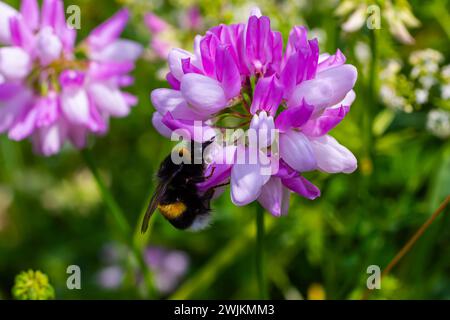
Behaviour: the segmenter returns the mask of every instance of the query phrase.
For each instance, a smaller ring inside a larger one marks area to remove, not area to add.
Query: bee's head
[[[171,177],[174,173],[180,169],[180,167],[187,163],[190,163],[191,159],[191,153],[189,149],[185,147],[177,147],[172,150],[171,154],[167,156],[161,164],[157,175],[161,178],[166,178]]]

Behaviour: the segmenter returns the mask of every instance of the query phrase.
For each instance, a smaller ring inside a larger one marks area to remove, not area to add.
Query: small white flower
[[[416,89],[415,92],[416,103],[417,103],[420,105],[425,104],[428,100],[429,95],[429,91],[428,91],[424,89]]]
[[[445,100],[450,99],[450,84],[446,84],[446,85],[441,86],[441,98]]]
[[[424,76],[419,78],[419,81],[425,89],[429,89],[430,88],[435,84],[437,83],[437,79],[434,77],[430,75],[426,76]]]
[[[361,41],[358,41],[355,46],[355,54],[357,59],[362,63],[368,63],[371,57],[371,53],[370,48],[367,44]]]
[[[428,114],[426,127],[432,134],[440,138],[444,139],[450,137],[450,112],[436,109],[429,112]]]
[[[445,80],[449,80],[450,82],[450,65],[447,65],[443,67],[441,71],[441,75]]]

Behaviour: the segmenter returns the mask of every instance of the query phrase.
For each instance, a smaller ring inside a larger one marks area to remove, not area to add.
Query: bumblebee
[[[210,177],[205,177],[205,164],[202,159],[199,164],[194,161],[197,154],[194,148],[201,148],[201,156],[206,147],[211,141],[201,144],[192,142],[190,151],[188,148],[179,148],[172,151],[178,153],[178,156],[184,159],[190,159],[190,161],[184,161],[179,164],[174,163],[172,154],[168,155],[161,164],[157,174],[158,183],[154,194],[151,199],[142,223],[141,232],[145,233],[148,228],[150,219],[156,209],[177,229],[201,230],[209,224],[211,211],[210,202],[214,194],[214,189],[220,186],[213,187],[200,195],[197,185]]]

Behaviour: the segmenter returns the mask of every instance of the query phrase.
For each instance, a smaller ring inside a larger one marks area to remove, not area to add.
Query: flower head
[[[142,51],[141,46],[135,42],[118,38],[128,21],[128,10],[122,10],[93,30],[85,41],[75,46],[76,30],[66,24],[62,0],[44,0],[40,11],[36,0],[23,0],[20,13],[2,2],[0,18],[1,29],[0,42],[5,45],[0,50],[0,133],[7,132],[10,139],[19,140],[30,138],[37,152],[46,155],[56,154],[68,139],[76,148],[82,148],[86,143],[86,138],[89,133],[100,135],[107,132],[109,117],[125,117],[136,102],[136,97],[122,91],[122,87],[132,84],[132,79],[128,74],[134,67],[134,62]]]
[[[199,185],[200,190],[204,191],[229,181],[231,185],[231,199],[235,205],[245,205],[256,200],[275,216],[287,214],[290,194],[293,192],[312,200],[320,195],[319,189],[301,175],[305,172],[318,170],[330,173],[351,173],[357,168],[356,159],[351,152],[328,134],[346,116],[355,98],[353,89],[357,76],[356,67],[345,63],[345,56],[339,50],[333,55],[319,53],[318,40],[307,38],[307,28],[297,26],[291,30],[284,52],[281,34],[271,28],[270,19],[255,8],[245,24],[220,25],[212,28],[204,35],[195,37],[193,53],[180,49],[174,49],[169,53],[168,60],[170,71],[166,78],[172,89],[160,88],[151,92],[151,100],[156,109],[153,118],[154,127],[163,135],[170,136],[173,131],[186,131],[194,141],[204,142],[214,137],[214,144],[207,150],[209,162],[206,172],[207,180]],[[244,140],[239,133],[233,132],[231,139],[225,135],[229,127],[248,131]],[[198,128],[204,134],[196,135]],[[230,140],[238,143],[227,145]]]
[[[53,288],[49,282],[48,276],[40,271],[29,270],[22,272],[16,276],[15,283],[12,292],[15,299],[24,300],[47,300],[55,298],[55,293]]]

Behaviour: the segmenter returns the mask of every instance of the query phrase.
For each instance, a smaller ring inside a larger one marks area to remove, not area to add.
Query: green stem
[[[92,155],[90,151],[84,148],[81,152],[81,154],[86,164],[92,173],[95,179],[100,192],[105,203],[109,209],[120,231],[122,239],[131,249],[131,253],[139,265],[142,273],[143,273],[147,296],[152,297],[154,293],[154,289],[152,276],[143,256],[143,252],[133,240],[133,236],[131,227],[127,221],[124,214],[104,182],[96,166]]]
[[[369,67],[369,77],[367,85],[369,105],[366,109],[366,125],[365,129],[366,133],[366,148],[367,146],[366,155],[367,159],[371,161],[373,154],[373,125],[374,117],[376,113],[377,105],[377,100],[376,96],[377,92],[376,88],[377,62],[378,57],[377,50],[377,32],[374,28],[374,30],[370,30],[370,41],[371,59]]]
[[[265,276],[264,253],[264,209],[259,205],[257,205],[256,220],[256,271],[259,291],[260,295],[259,296],[261,300],[267,299],[268,297],[266,276]]]

